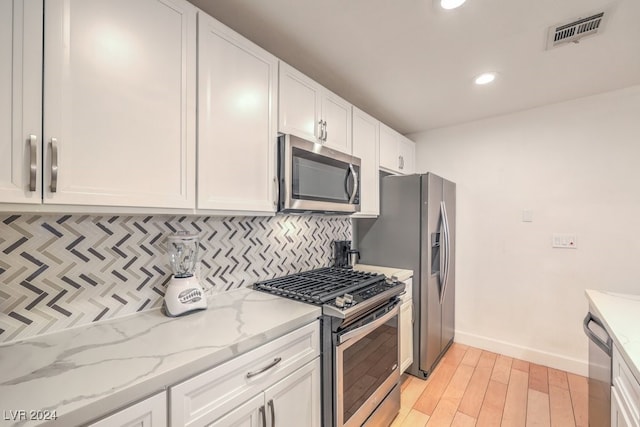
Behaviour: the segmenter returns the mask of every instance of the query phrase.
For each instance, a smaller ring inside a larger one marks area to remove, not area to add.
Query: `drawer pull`
[[[281,357],[277,357],[268,365],[256,371],[246,373],[246,378],[251,378],[258,375],[263,373],[268,370],[274,367],[281,362],[282,358]]]

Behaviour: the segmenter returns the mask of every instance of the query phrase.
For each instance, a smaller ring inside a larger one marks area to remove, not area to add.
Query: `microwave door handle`
[[[349,169],[350,173],[353,177],[354,182],[353,191],[349,199],[349,204],[353,204],[358,191],[358,176],[352,164],[349,164]],[[347,177],[348,179],[348,174]]]
[[[344,182],[344,186],[345,192],[349,198],[349,199],[351,198],[351,194],[349,192],[349,176],[351,175],[352,171],[352,170],[350,167],[347,171]]]

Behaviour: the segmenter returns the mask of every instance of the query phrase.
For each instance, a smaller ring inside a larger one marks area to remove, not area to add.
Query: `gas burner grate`
[[[362,272],[346,269],[331,267],[318,269],[254,283],[255,289],[314,304],[321,305],[333,300],[338,296],[353,292],[381,281],[385,281],[385,276],[379,274]]]

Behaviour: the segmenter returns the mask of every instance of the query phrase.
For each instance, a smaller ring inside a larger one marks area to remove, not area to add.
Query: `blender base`
[[[181,278],[172,278],[168,283],[164,298],[164,314],[170,317],[177,317],[195,311],[202,310],[207,308],[207,301],[203,290],[198,280],[195,276]]]

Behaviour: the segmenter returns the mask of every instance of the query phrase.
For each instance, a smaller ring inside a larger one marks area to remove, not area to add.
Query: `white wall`
[[[456,341],[582,374],[587,372],[587,340],[582,330],[582,319],[589,308],[583,290],[590,288],[640,294],[640,85],[626,89],[461,125],[410,135],[417,144],[417,169],[422,172],[431,171],[457,182],[457,244]],[[552,233],[576,233],[578,249],[551,249]],[[533,211],[533,222],[522,222],[522,213],[524,209]]]

